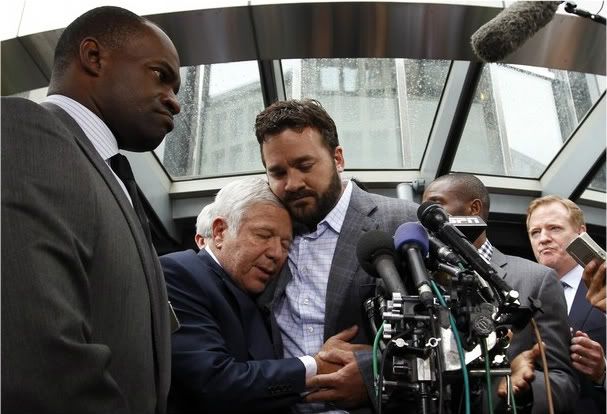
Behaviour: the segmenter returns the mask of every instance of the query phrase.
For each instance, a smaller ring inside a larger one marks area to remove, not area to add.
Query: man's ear
[[[199,249],[203,249],[204,247],[204,239],[202,235],[198,234],[196,234],[194,239],[196,244]]]
[[[223,243],[225,238],[225,234],[228,230],[228,226],[225,218],[221,217],[216,217],[212,223],[212,237],[214,245],[217,249],[221,249]]]
[[[101,60],[103,52],[103,48],[95,38],[87,37],[81,41],[79,49],[79,60],[80,64],[86,72],[93,76],[99,76],[101,69]]]
[[[345,168],[345,162],[343,154],[343,149],[341,146],[337,146],[335,149],[333,156],[337,171],[339,172],[343,172]]]
[[[473,199],[471,202],[469,207],[470,211],[470,215],[475,216],[481,216],[482,207],[482,203],[480,199]]]

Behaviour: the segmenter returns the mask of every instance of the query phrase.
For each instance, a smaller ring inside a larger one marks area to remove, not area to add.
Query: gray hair
[[[242,218],[246,212],[253,204],[262,203],[272,204],[280,208],[286,208],[271,190],[266,180],[258,177],[245,177],[231,182],[222,188],[218,193],[215,198],[213,210],[213,219],[220,216],[225,218],[230,232],[235,235],[239,230]]]
[[[212,223],[214,216],[214,210],[213,212],[214,203],[211,203],[204,206],[198,216],[196,222],[196,233],[206,239],[212,237]]]

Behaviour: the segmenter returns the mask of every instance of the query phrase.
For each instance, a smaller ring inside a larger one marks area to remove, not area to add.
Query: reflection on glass
[[[516,65],[490,64],[484,68],[454,162],[452,170],[486,174],[538,178],[591,108],[605,90],[605,77],[566,71]]]
[[[590,183],[588,189],[597,191],[606,192],[607,167],[604,161],[602,165],[599,169]]]
[[[254,133],[254,122],[256,115],[264,108],[257,62],[239,62],[234,63],[206,65],[181,68],[182,85],[178,97],[181,104],[181,113],[176,117],[175,128],[155,151],[170,175],[174,178],[189,178],[236,174],[263,170],[257,142]]]
[[[347,169],[418,169],[420,164],[450,65],[449,61],[393,59],[298,59],[282,61],[286,98],[314,98],[321,102],[336,124],[341,144],[344,148]]]

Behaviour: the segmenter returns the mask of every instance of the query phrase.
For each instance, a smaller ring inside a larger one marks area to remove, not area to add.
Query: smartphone
[[[596,258],[602,261],[606,261],[606,253],[585,231],[577,237],[566,247],[566,250],[583,268],[591,261]]]

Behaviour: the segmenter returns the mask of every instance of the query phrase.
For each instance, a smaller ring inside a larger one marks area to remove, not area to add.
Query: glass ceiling
[[[282,60],[281,88],[286,98],[314,98],[320,101],[335,120],[341,144],[345,149],[347,170],[416,170],[420,167],[449,73],[451,62],[442,60],[357,58],[353,59],[304,59]],[[539,178],[606,89],[605,76],[518,65],[489,64],[484,66],[451,170],[508,177]],[[255,117],[264,107],[258,62],[250,62],[204,65],[182,68],[182,87],[179,94],[182,105],[176,128],[155,152],[173,180],[182,180],[264,172],[253,128]],[[594,184],[591,188],[601,190],[601,186]]]
[[[469,47],[469,34],[491,17],[490,6],[503,7],[502,1],[458,6],[456,1],[437,1],[444,4],[389,2],[375,8],[371,2],[339,2],[299,4],[281,7],[280,2],[239,2],[235,0],[210,12],[203,10],[181,13],[166,3],[156,10],[153,2],[144,2],[150,10],[132,4],[133,11],[144,14],[162,13],[152,18],[170,31],[182,58],[181,114],[176,118],[176,128],[154,153],[170,179],[170,196],[216,190],[226,180],[211,180],[215,178],[264,173],[254,132],[254,117],[275,98],[316,98],[335,119],[346,162],[346,173],[391,184],[452,171],[466,171],[494,179],[494,187],[535,192],[554,192],[563,187],[563,174],[572,176],[576,182],[593,175],[587,189],[605,193],[605,76],[539,67],[544,65],[605,74],[601,69],[584,63],[605,64],[595,23],[570,16],[537,35],[538,43],[528,42],[528,50],[509,62],[539,65],[483,64],[475,89],[467,87],[464,79],[477,67]],[[63,25],[84,10],[63,11],[61,22],[49,23],[46,2],[27,1],[17,8],[12,19],[20,24],[3,36],[3,81],[18,89],[23,81],[32,88],[41,86],[48,75],[52,47],[60,31],[43,32]],[[473,97],[470,109],[456,115],[455,109],[462,96]],[[38,101],[44,98],[45,88],[17,94]],[[577,1],[579,7],[598,11],[596,2]],[[325,23],[323,31],[308,29],[320,19]],[[183,10],[196,9],[200,4],[189,1]],[[94,8],[96,0],[91,0],[78,8]],[[567,184],[563,194],[573,191],[574,184]],[[568,36],[566,28],[575,29],[576,36]],[[454,136],[450,128],[461,121]]]

